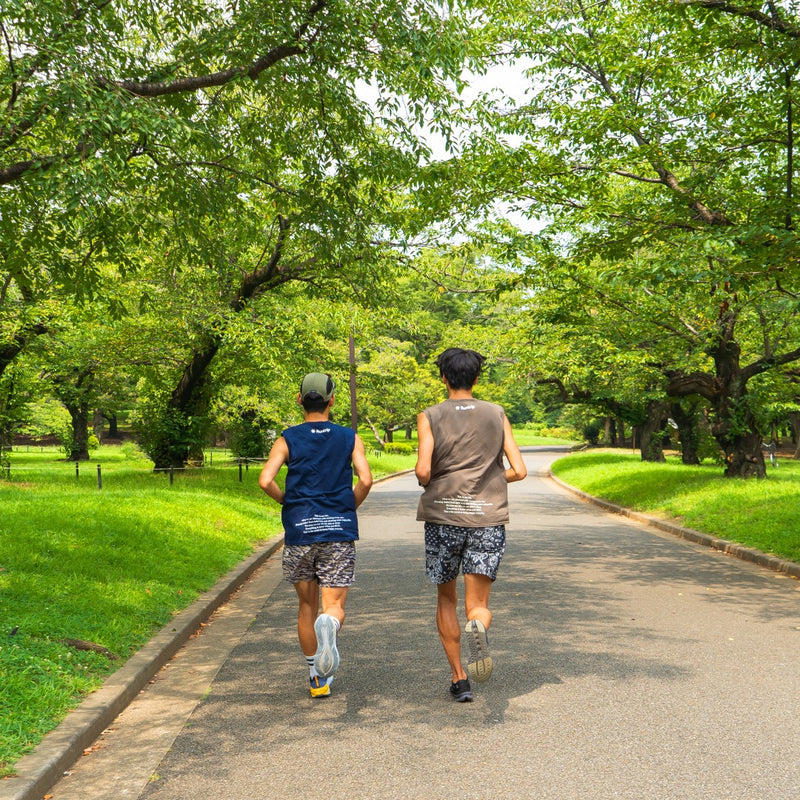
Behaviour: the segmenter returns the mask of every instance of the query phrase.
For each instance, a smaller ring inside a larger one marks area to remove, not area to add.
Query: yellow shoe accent
[[[321,679],[320,677],[315,677],[310,679],[310,692],[312,697],[316,697],[329,696],[331,692],[330,687],[330,681]]]

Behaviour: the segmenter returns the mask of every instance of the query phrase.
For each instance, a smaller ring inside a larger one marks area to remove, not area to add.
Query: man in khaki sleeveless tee
[[[448,392],[448,399],[423,411],[418,418],[419,451],[415,472],[424,491],[419,503],[417,519],[425,522],[426,571],[431,581],[438,586],[437,627],[452,673],[451,694],[457,702],[471,701],[473,697],[469,677],[478,682],[488,681],[492,670],[486,634],[493,618],[488,608],[489,595],[505,548],[505,525],[508,521],[507,483],[525,479],[527,471],[502,406],[475,399],[472,392],[486,358],[472,350],[451,347],[438,357],[436,363]],[[457,577],[460,569],[464,574],[466,622],[465,632],[470,651],[466,672],[461,660],[461,629],[457,615]],[[504,455],[510,465],[505,468]]]

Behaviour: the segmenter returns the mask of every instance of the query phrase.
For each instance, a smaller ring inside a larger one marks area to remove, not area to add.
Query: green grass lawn
[[[721,466],[714,464],[691,467],[682,465],[678,458],[669,458],[665,464],[643,463],[639,455],[614,451],[590,451],[568,456],[555,462],[552,472],[566,483],[590,494],[630,508],[664,518],[676,520],[685,526],[789,560],[800,562],[800,462],[781,459],[777,468],[767,465],[768,477],[763,480],[730,479],[723,476]]]
[[[281,534],[279,508],[258,487],[259,462],[240,469],[228,451],[214,451],[210,467],[176,472],[173,476],[152,473],[152,463],[121,447],[101,447],[90,462],[80,464],[78,474],[57,449],[23,448],[11,454],[10,479],[0,481],[0,777],[13,773],[13,765],[109,674],[146,643],[177,612],[189,605],[260,543]],[[375,477],[414,467],[415,456],[369,454]],[[108,649],[116,659],[91,651],[78,651],[64,644],[61,639],[83,639]],[[97,465],[101,465],[102,489],[98,488]]]

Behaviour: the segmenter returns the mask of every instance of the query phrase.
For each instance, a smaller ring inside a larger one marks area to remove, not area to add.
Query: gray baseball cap
[[[305,399],[312,392],[318,394],[324,401],[329,401],[334,394],[335,384],[330,375],[321,373],[309,373],[303,379],[300,390],[301,400]]]

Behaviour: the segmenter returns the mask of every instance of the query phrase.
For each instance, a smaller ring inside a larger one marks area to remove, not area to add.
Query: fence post
[[[77,461],[75,464],[75,473],[77,479],[79,476],[79,464]]]
[[[171,464],[169,471],[169,481],[170,485],[173,485],[174,477],[174,468]]]
[[[97,475],[98,489],[102,489],[102,483],[101,466],[99,463],[97,466]]]
[[[242,462],[241,457],[238,461],[238,467],[239,481],[241,484],[242,480]]]

